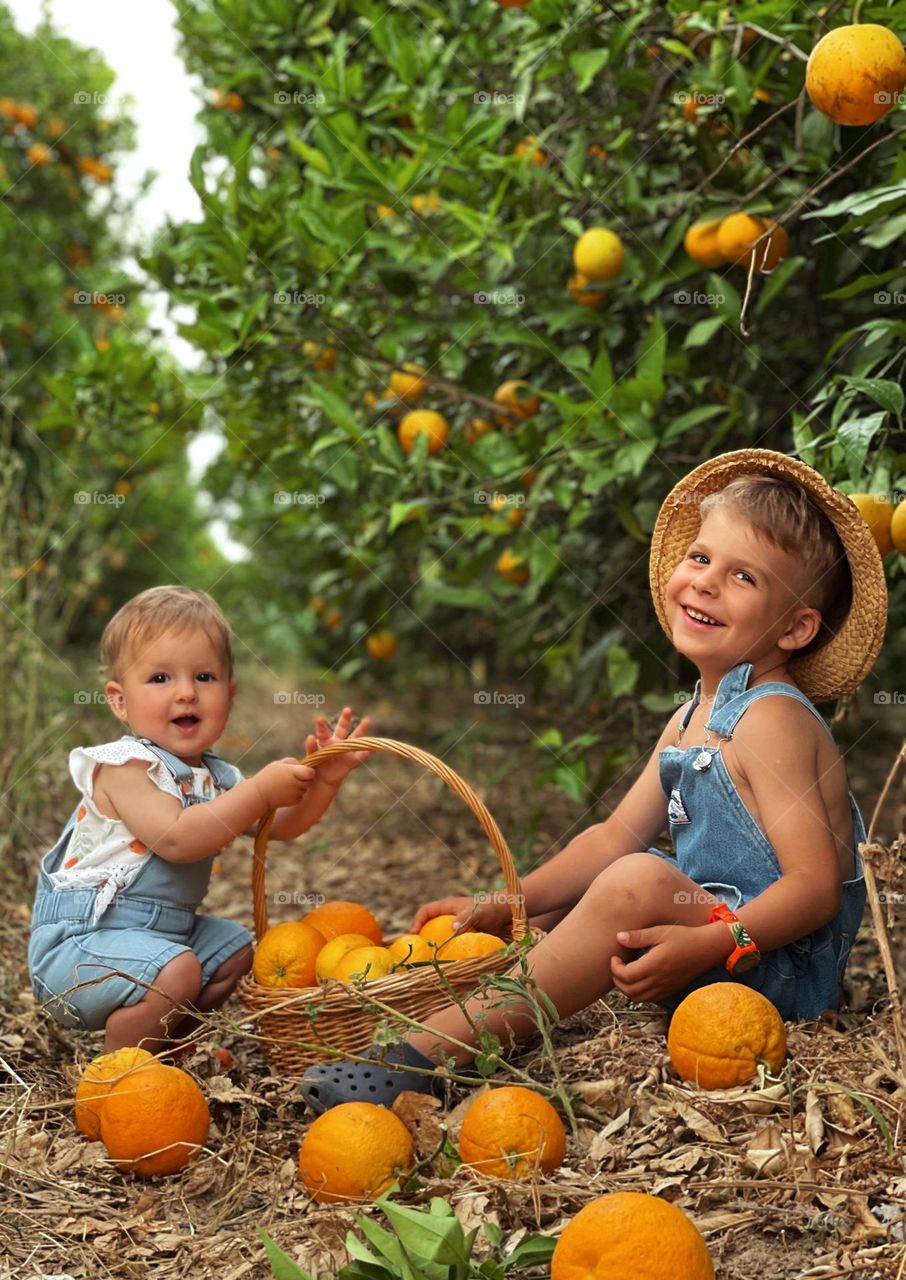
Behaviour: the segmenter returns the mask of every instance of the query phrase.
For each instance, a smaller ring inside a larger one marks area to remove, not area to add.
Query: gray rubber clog
[[[341,1103],[360,1101],[390,1107],[398,1095],[407,1090],[443,1097],[445,1080],[439,1075],[430,1075],[406,1069],[413,1068],[434,1072],[437,1065],[406,1042],[388,1046],[373,1045],[361,1052],[361,1057],[374,1060],[370,1062],[343,1060],[314,1065],[305,1072],[302,1082],[302,1094],[305,1102],[318,1115]]]

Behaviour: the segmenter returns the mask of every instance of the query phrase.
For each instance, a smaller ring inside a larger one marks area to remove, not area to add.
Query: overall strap
[[[184,807],[200,802],[198,797],[191,794],[191,789],[194,779],[192,768],[175,756],[148,739],[134,734],[124,734],[121,738],[134,740],[141,743],[153,752],[161,761],[175,781],[183,799]],[[184,789],[183,784],[188,784],[188,789]]]
[[[795,686],[779,681],[772,681],[750,688],[746,687],[753,667],[750,662],[733,668],[721,681],[715,698],[711,716],[706,725],[707,729],[719,734],[724,738],[731,738],[734,727],[744,713],[752,703],[766,696],[780,695],[794,698],[812,712],[830,735],[830,731],[822,715],[807,697]]]
[[[240,781],[240,773],[236,767],[213,753],[204,752],[201,757],[210,771],[218,788],[222,790],[228,790]]]

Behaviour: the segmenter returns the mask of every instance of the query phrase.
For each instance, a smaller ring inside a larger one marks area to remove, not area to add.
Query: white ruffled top
[[[92,923],[98,921],[118,893],[132,882],[147,859],[148,849],[121,820],[108,817],[97,809],[93,796],[95,770],[99,764],[121,765],[136,758],[148,762],[148,776],[161,791],[178,799],[182,798],[180,787],[159,758],[141,742],[120,740],[96,746],[72,749],[69,758],[70,774],[82,797],[61,869],[49,875],[55,889],[98,887]],[[202,799],[210,799],[221,792],[207,766],[190,766],[193,774],[192,784],[184,783],[185,791]]]

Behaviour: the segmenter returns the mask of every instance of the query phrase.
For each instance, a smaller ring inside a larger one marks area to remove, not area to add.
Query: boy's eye
[[[708,557],[703,553],[691,552],[689,558],[696,562],[703,563],[708,563]]]
[[[738,570],[738,576],[750,583],[754,584],[754,579],[746,571]]]

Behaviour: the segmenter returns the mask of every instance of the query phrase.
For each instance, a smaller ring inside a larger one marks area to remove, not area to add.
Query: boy
[[[886,618],[886,590],[880,553],[854,505],[808,466],[768,450],[747,450],[718,457],[697,468],[667,496],[653,534],[650,582],[659,619],[674,645],[700,671],[694,698],[674,713],[641,775],[607,821],[583,833],[523,882],[528,914],[551,931],[527,953],[532,978],[564,1018],[603,996],[615,985],[629,997],[674,1006],[694,987],[724,979],[748,983],[772,1000],[784,1018],[815,1017],[838,1000],[840,979],[864,908],[865,893],[858,847],[866,832],[824,719],[811,703],[857,688],[880,649]],[[402,1089],[437,1090],[440,1077],[423,1074],[445,1059],[461,1067],[475,1056],[475,1034],[461,1008],[453,1005],[426,1019],[430,1028],[387,1050],[374,1046],[363,1054],[377,1062],[338,1062],[309,1069],[302,1093],[316,1111],[357,1098],[389,1104]],[[533,1034],[535,1021],[525,1001],[493,991],[470,997],[465,1009],[481,1028],[513,1041]],[[460,925],[501,934],[511,915],[505,903],[453,898],[429,903],[416,914],[413,931],[434,915],[454,912]],[[669,824],[675,859],[649,846]]]

